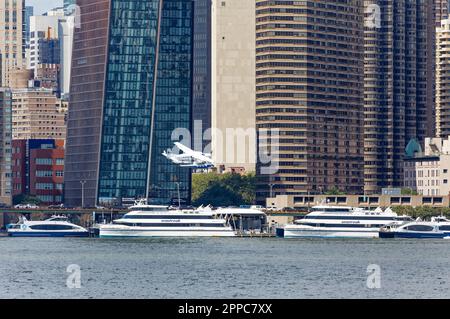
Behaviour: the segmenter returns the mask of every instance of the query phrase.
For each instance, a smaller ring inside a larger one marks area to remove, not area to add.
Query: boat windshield
[[[352,209],[350,208],[342,207],[313,207],[312,210],[314,212],[321,212],[340,213],[348,213],[352,211]]]
[[[67,218],[65,217],[53,217],[49,219],[46,221],[51,221],[55,222],[60,221],[67,221]]]
[[[134,206],[130,207],[130,210],[137,211],[167,211],[169,210],[168,207],[164,206]]]

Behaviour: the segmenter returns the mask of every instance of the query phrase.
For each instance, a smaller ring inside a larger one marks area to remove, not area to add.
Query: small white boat
[[[19,218],[19,223],[8,225],[7,230],[8,235],[12,237],[88,237],[89,233],[86,229],[82,227],[69,222],[66,216],[55,216],[43,221],[29,221],[23,216]]]
[[[225,219],[219,218],[208,208],[193,210],[170,209],[166,206],[156,205],[147,205],[145,200],[140,200],[130,207],[130,212],[126,214],[120,219],[114,220],[112,224],[100,225],[99,236],[103,238],[108,237],[231,237],[235,236],[235,232]]]
[[[334,206],[315,206],[310,213],[301,219],[295,220],[293,224],[287,224],[281,229],[277,229],[277,236],[287,238],[314,238],[318,237],[323,238],[378,238],[380,228],[389,224],[401,224],[407,221],[412,221],[412,218],[408,216],[399,216],[389,208],[383,211],[380,207],[373,211],[365,210],[361,208]]]
[[[424,221],[419,218],[416,219],[416,221],[408,222],[401,225],[387,225],[381,228],[379,234],[379,238],[418,238],[422,239],[437,238],[450,238],[450,220],[442,216],[438,217],[432,217],[430,221]]]

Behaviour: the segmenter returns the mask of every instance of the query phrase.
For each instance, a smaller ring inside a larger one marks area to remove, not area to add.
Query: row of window
[[[54,165],[52,164],[59,165],[64,165],[64,159],[62,158],[58,158],[54,159],[50,158],[36,158],[35,160],[35,164],[40,165]]]
[[[222,227],[225,225],[222,223],[209,224],[201,223],[194,224],[182,223],[132,223],[134,224],[129,224],[129,226],[151,227]]]
[[[37,170],[36,173],[36,177],[54,177],[52,176],[59,177],[63,177],[64,175],[64,171],[60,171],[44,170]]]
[[[63,190],[63,184],[61,183],[55,183],[57,184],[49,183],[36,183],[35,186],[36,189],[39,190],[52,190],[54,189],[59,190]]]

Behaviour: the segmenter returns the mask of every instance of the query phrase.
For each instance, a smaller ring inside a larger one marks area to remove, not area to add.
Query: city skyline
[[[211,156],[217,172],[255,172],[259,179],[256,190],[260,202],[269,195],[299,195],[337,190],[351,194],[359,193],[376,194],[384,188],[399,188],[403,186],[403,170],[406,145],[412,140],[424,146],[425,137],[433,137],[435,117],[434,95],[435,75],[435,22],[448,14],[447,0],[374,0],[370,3],[362,0],[330,0],[291,2],[277,0],[252,2],[192,0],[195,14],[190,21],[182,21],[186,38],[193,41],[189,44],[162,37],[161,41],[168,41],[167,52],[159,52],[159,28],[166,20],[153,17],[160,5],[166,7],[183,0],[144,0],[149,6],[141,8],[138,0],[78,0],[90,22],[77,29],[78,59],[71,59],[73,36],[68,13],[61,10],[42,16],[49,9],[73,4],[76,0],[52,1],[23,1],[19,4],[32,5],[36,15],[28,19],[31,9],[23,18],[23,23],[8,17],[26,12],[6,3],[4,40],[3,69],[4,84],[17,92],[48,89],[59,107],[65,104],[64,124],[77,142],[68,137],[68,166],[67,185],[80,181],[69,174],[74,160],[76,171],[92,178],[85,190],[96,200],[120,197],[159,197],[161,186],[149,182],[155,173],[162,182],[172,185],[162,192],[169,197],[178,191],[180,171],[189,171],[186,165],[170,166],[161,154],[169,149],[177,152],[172,143],[176,140],[203,151]],[[102,43],[94,42],[90,50],[85,49],[94,23],[104,23]],[[256,160],[264,157],[269,145],[271,149],[270,166],[276,168],[268,174],[259,172],[265,159],[256,166]],[[105,5],[131,11],[127,16],[96,9]],[[14,116],[13,138],[18,140],[17,132],[30,130]],[[173,29],[189,11],[183,7],[171,23]],[[183,178],[182,197],[189,199],[189,178]],[[374,7],[379,9],[379,22],[383,27],[369,27],[377,12]],[[243,130],[245,135],[227,136],[227,131]],[[71,69],[80,73],[72,77],[78,82],[70,87]],[[275,140],[266,143],[263,139],[279,131]],[[139,25],[140,18],[150,22],[148,30]],[[187,130],[190,137],[176,136],[181,128]],[[183,55],[186,63],[178,71],[178,59]],[[95,138],[83,140],[82,133],[91,136],[95,126]],[[98,99],[91,98],[96,84]],[[98,61],[103,46],[105,59]],[[160,115],[157,108],[159,101],[163,101]],[[89,114],[82,109],[91,103]],[[185,77],[185,83],[178,82],[178,76]],[[90,170],[79,169],[94,163]],[[169,59],[157,66],[161,57]],[[132,113],[132,105],[142,113]],[[17,34],[16,29],[28,30]]]

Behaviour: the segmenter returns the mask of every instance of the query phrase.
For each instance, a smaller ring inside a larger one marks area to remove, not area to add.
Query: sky
[[[34,7],[34,13],[35,15],[39,15],[43,13],[48,11],[50,9],[57,7],[62,7],[63,3],[63,0],[26,0],[26,5],[30,5]]]

